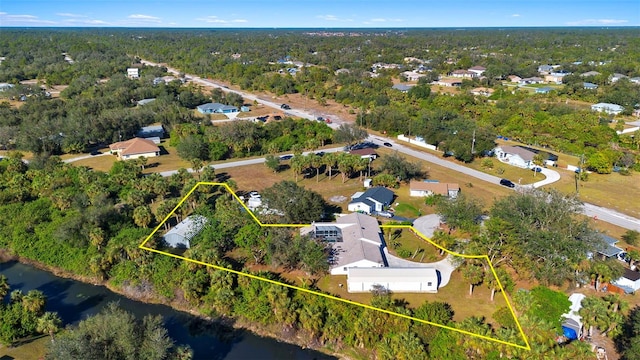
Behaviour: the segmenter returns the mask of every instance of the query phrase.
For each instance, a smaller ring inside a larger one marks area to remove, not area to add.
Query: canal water
[[[116,301],[124,309],[141,318],[147,315],[162,315],[169,334],[176,344],[189,344],[195,353],[193,359],[212,360],[278,360],[282,359],[293,360],[326,360],[335,358],[315,351],[280,342],[274,339],[261,337],[250,332],[220,326],[164,305],[148,304],[132,300],[113,292],[102,286],[96,286],[69,279],[65,279],[27,265],[13,261],[0,264],[0,273],[7,277],[12,290],[21,289],[24,293],[34,289],[42,291],[47,297],[46,311],[56,311],[65,324],[76,324],[89,316],[96,314],[109,303]]]

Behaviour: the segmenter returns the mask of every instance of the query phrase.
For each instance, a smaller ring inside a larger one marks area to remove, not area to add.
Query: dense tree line
[[[54,335],[59,329],[61,325],[61,321],[57,313],[45,312],[46,298],[42,292],[38,290],[31,290],[25,294],[20,290],[17,289],[10,292],[10,287],[7,279],[4,275],[0,275],[0,342],[4,345],[12,345],[20,340],[26,339],[40,333],[48,335],[54,340]],[[8,294],[9,295],[8,304],[3,301]]]

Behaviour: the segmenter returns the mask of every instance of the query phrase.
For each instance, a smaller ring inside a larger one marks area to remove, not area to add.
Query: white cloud
[[[565,23],[570,26],[577,26],[600,25],[619,25],[628,23],[628,20],[620,19],[586,19],[577,21],[569,22]]]
[[[79,24],[84,25],[105,25],[103,26],[111,25],[111,23],[102,20],[94,19],[65,19],[63,22],[67,24],[72,24],[77,25]]]
[[[372,18],[374,19],[371,19],[367,22],[364,23],[368,23],[367,24],[372,22],[376,23],[385,22],[402,22],[405,20],[403,19],[393,18],[389,19],[385,18]]]
[[[340,18],[334,15],[333,15],[327,14],[329,15],[319,15],[315,17],[326,21],[348,22],[352,22],[353,20],[354,19],[346,18]]]
[[[133,15],[129,15],[128,18],[133,19],[141,20],[154,21],[159,21],[160,19],[160,18],[153,16],[141,14],[131,14]]]
[[[231,19],[229,20],[221,19],[216,16],[209,16],[202,18],[198,18],[195,20],[202,21],[207,23],[220,24],[224,24],[241,23],[245,23],[249,22],[245,19]]]
[[[17,15],[9,14],[5,12],[0,12],[0,22],[4,25],[18,26],[47,25],[56,25],[57,22],[46,20],[40,20],[37,16],[25,14],[21,14]]]
[[[519,17],[522,15],[515,13],[517,14],[512,14],[511,17]]]
[[[63,17],[80,18],[85,18],[88,16],[78,14],[68,13],[56,13],[56,15]]]

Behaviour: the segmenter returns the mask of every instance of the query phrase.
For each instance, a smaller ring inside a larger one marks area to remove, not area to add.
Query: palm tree
[[[189,345],[185,345],[183,346],[179,346],[175,351],[175,359],[178,360],[191,360],[193,357],[193,351]]]
[[[23,297],[23,293],[21,290],[17,289],[15,290],[13,290],[10,294],[10,302],[12,303],[16,303],[21,302]]]
[[[134,209],[133,215],[134,223],[138,226],[143,227],[147,227],[153,220],[153,215],[149,207],[145,205],[139,206]]]
[[[45,312],[42,317],[38,318],[36,328],[38,332],[45,334],[49,334],[53,343],[55,340],[54,335],[60,328],[62,322],[57,313],[51,312]]]
[[[2,300],[7,294],[10,288],[8,281],[5,275],[0,275],[0,300]]]
[[[46,298],[42,292],[38,290],[31,290],[22,298],[22,302],[24,309],[31,313],[40,314],[44,308],[46,302]]]
[[[336,163],[336,153],[326,153],[322,158],[323,164],[326,166],[329,171],[329,180],[333,179],[332,178],[332,170]]]

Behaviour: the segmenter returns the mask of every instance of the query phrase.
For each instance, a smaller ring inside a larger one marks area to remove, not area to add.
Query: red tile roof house
[[[135,159],[141,157],[155,157],[160,155],[160,149],[153,141],[140,138],[134,138],[129,140],[114,143],[109,146],[111,154],[116,155],[121,160]]]
[[[460,186],[456,183],[450,183],[428,182],[411,180],[410,185],[410,196],[417,197],[422,197],[435,195],[439,195],[452,198],[456,198],[460,191]]]

